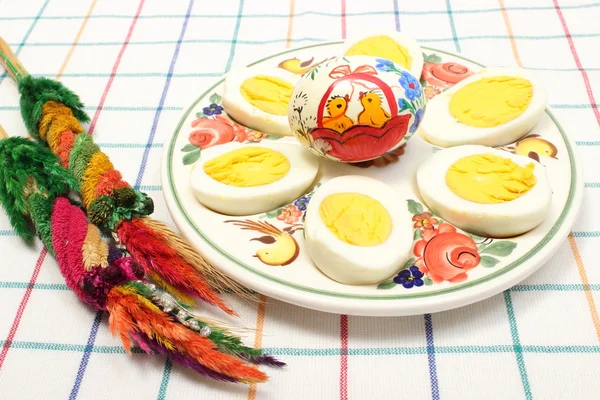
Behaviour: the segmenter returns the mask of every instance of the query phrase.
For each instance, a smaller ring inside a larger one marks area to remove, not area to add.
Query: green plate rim
[[[571,209],[576,192],[577,178],[575,157],[571,144],[562,127],[547,107],[545,111],[558,129],[567,148],[571,169],[571,181],[568,198],[564,208],[556,222],[544,238],[526,253],[516,260],[504,267],[484,277],[447,288],[419,293],[377,295],[361,295],[341,293],[317,289],[288,282],[264,273],[244,263],[230,255],[214,243],[192,220],[182,206],[178,192],[174,185],[173,168],[172,170],[174,148],[184,122],[195,107],[217,87],[222,84],[225,78],[223,77],[198,97],[196,101],[185,111],[178,124],[169,144],[167,165],[169,186],[173,195],[177,207],[187,222],[202,239],[221,255],[239,266],[263,278],[291,288],[310,293],[332,297],[362,300],[396,300],[432,297],[465,290],[492,280],[513,270],[534,256],[553,239],[562,226]],[[338,45],[344,43],[341,41],[322,43],[291,49],[263,58],[248,65],[252,66],[282,55],[311,48]],[[484,68],[484,65],[457,54],[421,45],[421,49],[453,56]]]

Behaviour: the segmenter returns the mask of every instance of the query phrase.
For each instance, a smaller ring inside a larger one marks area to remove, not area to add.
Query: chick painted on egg
[[[290,128],[298,140],[313,154],[335,161],[349,163],[357,163],[375,159],[395,150],[406,143],[416,131],[423,118],[425,111],[425,97],[419,80],[405,68],[389,60],[370,56],[355,55],[336,58],[314,68],[300,79],[294,88],[288,112]]]
[[[421,125],[421,132],[425,139],[436,146],[445,147],[474,144],[497,147],[516,142],[531,130],[541,119],[547,103],[546,92],[541,82],[535,74],[522,68],[490,68],[473,75],[433,98],[427,105],[427,114]]]

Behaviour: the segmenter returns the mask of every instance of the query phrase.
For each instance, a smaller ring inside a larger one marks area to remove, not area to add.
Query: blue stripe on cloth
[[[577,146],[600,146],[600,141],[576,141]]]
[[[97,312],[93,322],[92,328],[89,335],[87,344],[84,351],[76,377],[76,378],[69,396],[69,400],[73,400],[77,398],[77,395],[81,385],[89,360],[91,354],[93,350],[95,341],[99,328],[100,323],[103,315],[103,311]]]
[[[586,182],[585,184],[584,182],[584,187],[589,188],[600,188],[600,182]]]
[[[161,382],[159,392],[157,398],[157,400],[164,400],[166,397],[166,393],[167,391],[170,378],[172,369],[172,362],[170,358],[167,358],[164,368],[163,372],[163,376]]]
[[[225,72],[228,72],[231,67],[235,53],[235,49],[236,45],[239,41],[238,38],[241,22],[243,11],[244,4],[244,0],[239,0],[239,5],[235,28],[234,27],[233,37],[231,41],[231,44],[229,58],[226,67]],[[289,39],[294,41],[291,38]]]
[[[431,314],[425,314],[424,317],[427,348],[428,361],[429,369],[429,374],[431,386],[431,394],[433,400],[439,400],[440,397],[439,392],[438,378],[437,373],[435,353],[433,328]]]
[[[524,360],[523,351],[520,341],[516,319],[510,291],[505,291],[504,296],[509,322],[512,340],[513,342],[513,349],[515,354],[523,388],[526,399],[532,399],[532,395],[527,372]]]
[[[25,44],[31,33],[32,32],[47,6],[50,0],[45,0],[42,6],[39,10],[37,14],[33,19],[33,20],[21,42],[19,43],[13,51],[18,56],[22,48]],[[0,86],[9,72],[5,71],[0,75]]]
[[[455,45],[456,50],[457,52],[461,52],[460,43],[459,45],[458,37],[454,21],[452,9],[450,2],[450,0],[446,0],[446,6],[451,30],[452,34],[452,39]]]
[[[145,171],[150,150],[150,146],[152,145],[156,132],[161,113],[165,103],[167,94],[169,89],[172,76],[186,30],[191,12],[195,0],[191,0],[188,6],[185,19],[184,19],[179,38],[174,51],[161,96],[153,121],[146,147],[143,154],[140,168],[134,186],[135,188],[139,188]]]
[[[400,32],[401,31],[400,22],[399,15],[400,17],[398,3],[399,0],[393,0],[394,11],[395,23],[396,31]]]
[[[0,230],[0,236],[16,236],[16,232],[13,230]]]
[[[554,11],[556,7],[550,6],[520,6],[510,7],[503,8],[469,9],[458,9],[453,11],[454,14],[469,14],[494,13],[502,11],[503,9],[511,11]],[[447,14],[447,10],[402,10],[397,13],[401,15],[423,15],[438,14],[443,15]],[[195,19],[221,19],[236,18],[237,14],[194,14],[189,17]],[[320,16],[337,18],[341,17],[341,13],[310,11],[295,13],[295,17],[312,16]],[[185,15],[177,14],[150,14],[146,15],[140,15],[138,19],[181,19]],[[289,14],[262,13],[260,14],[245,14],[243,17],[247,19],[255,18],[259,19],[274,18],[288,18]],[[88,17],[91,19],[132,19],[133,15],[115,14],[98,14]],[[374,11],[346,13],[347,17],[375,15],[389,15],[396,12],[382,10],[380,11]],[[600,7],[600,3],[594,1],[594,3],[571,5],[561,5],[561,9],[570,9],[572,10],[594,8]],[[76,15],[74,16],[43,16],[39,19],[56,20],[67,20],[86,19],[85,15]],[[0,17],[0,20],[29,20],[35,17],[27,16],[15,16],[11,17]]]

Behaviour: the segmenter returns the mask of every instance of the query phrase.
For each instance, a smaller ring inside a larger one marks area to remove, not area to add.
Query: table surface
[[[491,66],[523,66],[539,73],[546,83],[550,102],[563,127],[576,141],[584,165],[585,195],[583,207],[572,233],[549,263],[520,285],[485,301],[449,312],[404,318],[361,318],[320,313],[268,299],[252,304],[229,298],[247,324],[257,330],[246,337],[248,344],[258,343],[290,364],[282,371],[267,370],[272,380],[257,386],[221,384],[201,379],[164,359],[141,354],[125,355],[119,341],[108,332],[106,316],[86,308],[66,287],[54,260],[37,244],[32,248],[25,247],[13,233],[5,215],[0,212],[0,399],[153,399],[484,399],[597,399],[600,395],[600,321],[597,304],[600,300],[600,265],[596,252],[600,241],[600,175],[596,157],[600,156],[600,112],[595,96],[600,96],[600,72],[599,37],[600,3],[593,1],[553,0],[371,0],[367,1],[251,0],[0,0],[0,33],[13,47],[30,73],[60,79],[82,97],[95,123],[95,139],[128,179],[152,195],[157,205],[156,218],[172,223],[161,195],[160,164],[163,144],[187,106],[208,85],[233,65],[245,64],[285,48],[344,38],[364,26],[398,29],[418,39],[424,45],[455,52]],[[3,73],[0,77],[0,122],[11,135],[27,135],[18,110],[18,94],[15,86]]]

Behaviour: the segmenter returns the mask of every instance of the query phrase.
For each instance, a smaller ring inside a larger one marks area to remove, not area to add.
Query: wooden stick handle
[[[0,62],[15,81],[18,82],[23,78],[28,75],[27,71],[25,69],[18,59],[16,55],[9,46],[4,39],[0,37]]]
[[[0,127],[0,140],[9,138],[9,137],[5,130],[3,128],[1,124]]]

